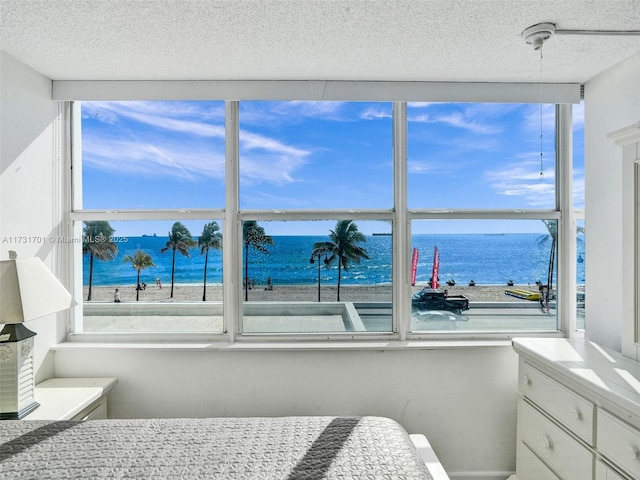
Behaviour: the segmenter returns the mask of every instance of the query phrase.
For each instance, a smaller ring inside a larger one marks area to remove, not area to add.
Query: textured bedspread
[[[165,479],[238,479],[247,480],[270,479],[410,480],[431,478],[404,429],[393,420],[379,417],[293,417],[261,418],[244,418],[117,420],[101,420],[84,422],[0,421],[0,479],[107,479],[142,478]]]

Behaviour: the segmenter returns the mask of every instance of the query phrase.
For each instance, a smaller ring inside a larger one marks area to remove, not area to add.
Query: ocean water
[[[434,245],[438,247],[440,255],[440,283],[453,279],[459,284],[466,285],[472,279],[478,284],[504,285],[511,279],[517,284],[533,284],[537,281],[546,281],[550,247],[550,241],[541,241],[541,234],[506,234],[502,235],[482,234],[425,234],[412,236],[412,246],[418,249],[419,257],[416,279],[417,283],[428,282],[432,273]],[[311,264],[309,260],[314,242],[329,240],[327,236],[273,236],[274,243],[266,254],[251,250],[249,254],[249,278],[263,286],[270,277],[274,285],[295,285],[316,284],[318,276],[318,263]],[[114,261],[94,261],[93,285],[117,286],[135,285],[137,273],[130,264],[122,262],[125,255],[133,256],[139,248],[151,256],[156,266],[142,271],[140,280],[154,286],[157,276],[165,285],[170,283],[172,251],[160,253],[169,238],[159,237],[129,237],[118,243],[119,251]],[[342,272],[342,284],[390,284],[392,277],[392,236],[367,236],[365,247],[370,258]],[[175,283],[201,285],[203,281],[204,257],[198,248],[193,248],[189,257],[176,253]],[[207,284],[222,284],[222,251],[209,250]],[[320,272],[322,283],[337,282],[337,265],[330,269],[321,264]],[[584,284],[584,248],[579,244],[576,282]],[[83,264],[84,284],[88,286],[89,270],[89,257],[85,254]]]

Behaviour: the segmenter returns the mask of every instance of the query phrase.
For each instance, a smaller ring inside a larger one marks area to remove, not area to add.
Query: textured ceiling
[[[545,43],[542,63],[539,54],[519,38],[523,29],[540,22],[554,22],[558,29],[640,29],[640,0],[412,0],[404,1],[382,0],[265,0],[0,0],[1,10],[0,39],[1,49],[54,80],[363,80],[450,81],[508,81],[583,82],[640,50],[640,36],[555,36]]]

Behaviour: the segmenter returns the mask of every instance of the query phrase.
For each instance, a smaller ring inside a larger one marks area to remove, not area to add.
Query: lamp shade
[[[17,324],[70,308],[74,303],[71,295],[38,257],[33,258],[23,258],[4,261],[0,261],[0,324]]]

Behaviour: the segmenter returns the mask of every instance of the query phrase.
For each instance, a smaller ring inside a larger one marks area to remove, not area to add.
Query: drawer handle
[[[527,375],[526,374],[523,378],[523,384],[526,386],[531,385],[532,381],[530,377]]]
[[[581,420],[583,419],[583,415],[581,411],[581,410],[576,408],[572,410],[572,417],[576,420]]]
[[[553,449],[553,443],[552,439],[547,436],[544,436],[543,439],[543,445],[545,449]]]
[[[627,456],[631,459],[638,459],[640,456],[640,452],[637,448],[633,447],[629,447],[627,450]]]

